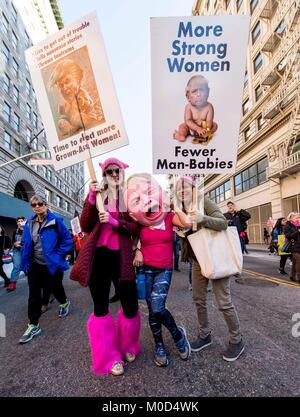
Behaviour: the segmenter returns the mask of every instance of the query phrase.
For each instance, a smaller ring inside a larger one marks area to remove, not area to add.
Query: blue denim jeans
[[[21,250],[14,248],[13,249],[13,269],[11,273],[11,282],[17,282],[17,281],[19,278],[20,273],[21,257]]]
[[[169,330],[176,344],[183,336],[179,330],[171,313],[167,310],[165,306],[168,293],[171,282],[172,274],[172,268],[157,268],[152,266],[144,265],[144,271],[146,282],[146,299],[149,311],[149,324],[154,338],[155,344],[159,343],[163,343],[162,334],[162,324]]]

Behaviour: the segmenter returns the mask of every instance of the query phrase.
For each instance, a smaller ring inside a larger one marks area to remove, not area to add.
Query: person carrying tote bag
[[[229,343],[227,348],[223,355],[223,359],[230,362],[235,361],[244,352],[244,343],[242,337],[238,316],[231,299],[230,284],[230,278],[227,274],[223,277],[219,277],[211,280],[214,294],[220,311],[223,315],[229,331]],[[191,350],[195,352],[200,351],[212,344],[211,332],[209,327],[207,309],[207,289],[209,281],[203,274],[200,265],[190,244],[187,238],[184,243],[187,244],[189,253],[193,259],[192,274],[192,282],[193,300],[195,304],[197,312],[199,328],[199,335],[191,344]],[[204,214],[194,210],[191,220],[197,223],[197,230],[204,228],[217,232],[225,231],[227,228],[227,221],[216,204],[205,196],[204,199]],[[192,213],[192,190],[195,185],[191,177],[181,177],[177,182],[175,186],[175,196],[183,206],[184,210],[188,213]],[[220,248],[220,259],[222,249],[223,253],[227,248]],[[192,233],[190,230],[186,235]]]

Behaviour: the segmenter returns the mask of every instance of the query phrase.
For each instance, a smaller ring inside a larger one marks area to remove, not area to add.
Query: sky
[[[102,0],[59,0],[60,5],[65,25],[69,25],[90,12],[96,11],[100,25],[117,94],[126,130],[129,140],[129,145],[93,159],[96,174],[100,174],[98,162],[110,157],[116,157],[130,165],[126,172],[126,176],[140,172],[152,173],[152,139],[151,102],[150,21],[150,17],[185,16],[191,16],[194,0],[116,0],[112,1]],[[156,176],[160,183],[164,184],[165,176]],[[86,169],[86,180],[89,176],[87,168]]]

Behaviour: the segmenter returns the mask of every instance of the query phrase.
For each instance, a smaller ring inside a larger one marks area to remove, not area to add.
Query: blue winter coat
[[[73,246],[72,238],[68,230],[63,221],[63,219],[57,216],[48,210],[47,215],[46,223],[40,230],[41,243],[45,260],[51,275],[55,275],[55,273],[67,270],[69,266],[66,260],[65,261],[66,256]],[[21,265],[20,269],[27,273],[32,264],[33,258],[33,250],[32,229],[33,223],[36,219],[37,215],[35,215],[28,219],[25,225],[22,240],[22,249],[21,253],[22,257]]]

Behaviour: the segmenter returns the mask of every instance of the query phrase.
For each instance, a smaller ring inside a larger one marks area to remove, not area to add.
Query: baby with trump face
[[[131,217],[142,225],[147,226],[154,226],[160,224],[165,218],[169,210],[169,202],[166,194],[156,180],[150,174],[137,174],[128,178],[124,193],[124,199],[126,207]]]

